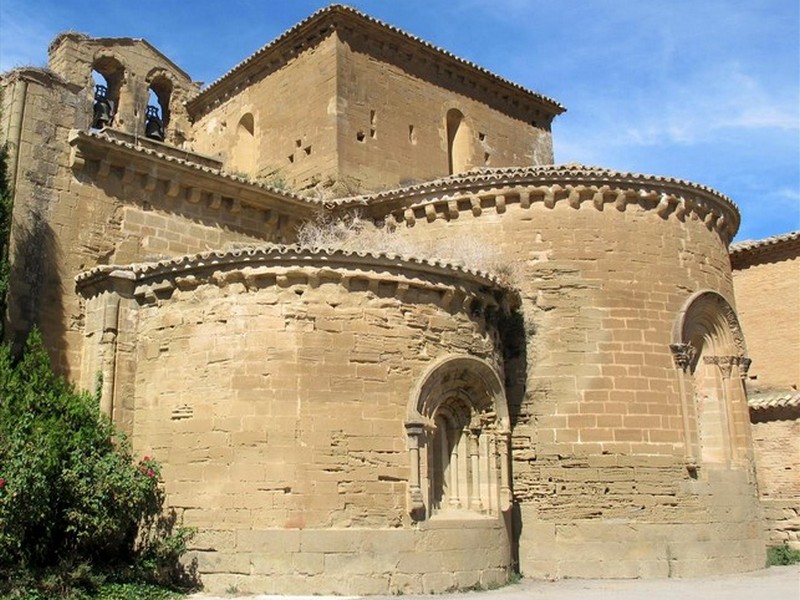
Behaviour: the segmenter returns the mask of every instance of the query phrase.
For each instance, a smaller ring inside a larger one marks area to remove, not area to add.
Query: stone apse
[[[190,552],[208,589],[279,593],[426,593],[504,583],[515,570],[529,577],[666,577],[742,571],[764,566],[764,542],[744,381],[750,363],[735,308],[728,246],[740,223],[736,205],[716,191],[691,182],[574,164],[554,165],[550,125],[563,106],[351,8],[333,5],[301,22],[203,89],[146,40],[62,34],[51,43],[48,69],[18,69],[3,76],[2,121],[14,190],[13,277],[7,320],[13,343],[38,323],[58,370],[88,390],[102,374],[101,407],[130,437],[137,452],[160,459],[168,502],[197,533]],[[402,254],[379,248],[321,248],[298,244],[298,228],[311,221],[353,216],[413,249]],[[491,252],[500,272],[414,254],[413,248],[444,247],[466,240]]]

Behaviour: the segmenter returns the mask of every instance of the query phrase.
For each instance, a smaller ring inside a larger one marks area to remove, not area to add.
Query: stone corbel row
[[[548,186],[511,187],[462,196],[427,200],[390,213],[388,219],[396,225],[403,224],[409,227],[414,226],[417,221],[430,223],[438,219],[449,220],[458,218],[460,214],[468,212],[477,217],[490,208],[497,214],[505,213],[508,205],[518,203],[522,209],[529,209],[533,203],[542,203],[546,208],[553,209],[558,202],[565,202],[575,210],[586,204],[602,212],[608,204],[623,213],[629,204],[637,204],[655,211],[664,220],[672,214],[681,221],[694,214],[710,229],[715,229],[729,239],[736,224],[732,222],[710,202],[703,199],[684,196],[646,188],[619,188],[606,185],[587,185],[553,184]]]
[[[417,280],[383,277],[372,277],[368,275],[337,271],[329,268],[323,270],[311,267],[298,266],[266,269],[250,268],[231,271],[216,270],[205,277],[192,273],[171,275],[154,280],[140,282],[133,288],[133,295],[141,304],[153,304],[170,298],[175,290],[189,291],[206,282],[212,283],[222,288],[238,283],[243,284],[246,290],[251,291],[275,285],[282,288],[300,285],[313,289],[326,282],[335,282],[351,291],[369,291],[376,294],[392,295],[403,302],[408,302],[411,294],[420,290],[430,292],[437,305],[451,313],[463,312],[474,319],[482,319],[490,322],[497,318],[499,312],[505,309],[494,295],[488,291],[470,291],[462,287]]]
[[[190,204],[201,204],[213,211],[223,210],[236,217],[244,207],[257,211],[268,230],[282,231],[287,228],[290,219],[289,215],[272,209],[258,207],[249,202],[200,187],[187,182],[178,174],[161,172],[156,164],[147,170],[137,169],[131,164],[114,164],[107,158],[98,158],[87,157],[76,144],[71,148],[70,165],[74,171],[86,171],[89,163],[97,163],[95,177],[101,180],[110,177],[113,168],[121,169],[121,182],[127,185],[139,185],[144,192],[151,194],[159,190],[163,193],[165,198],[177,201],[184,201]]]

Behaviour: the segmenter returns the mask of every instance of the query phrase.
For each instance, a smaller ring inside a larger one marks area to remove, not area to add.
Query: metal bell
[[[165,137],[163,123],[159,115],[157,106],[148,105],[146,109],[145,136],[148,138],[163,141]]]
[[[93,113],[92,128],[101,129],[110,125],[113,119],[113,104],[108,97],[108,90],[106,86],[96,84],[93,108]]]

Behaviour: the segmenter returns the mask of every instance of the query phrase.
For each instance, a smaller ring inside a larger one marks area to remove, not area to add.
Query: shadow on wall
[[[527,347],[526,332],[524,316],[520,309],[502,317],[499,327],[503,352],[505,372],[505,384],[511,430],[515,429],[521,414],[523,400],[526,392],[527,372]],[[510,511],[504,514],[507,531],[511,531],[511,562],[513,570],[518,573],[520,568],[519,549],[519,542],[522,529],[522,523],[519,504],[513,499]],[[510,468],[513,469],[513,461],[509,455]],[[514,481],[514,475],[512,471],[510,480]]]
[[[66,347],[66,326],[62,301],[63,286],[57,266],[60,258],[53,230],[39,211],[31,210],[25,217],[23,223],[16,222],[12,233],[13,239],[8,306],[11,326],[8,330],[8,336],[14,355],[21,353],[29,333],[36,325],[42,331],[44,342],[50,353],[54,371],[61,375],[65,374],[66,362],[63,355]]]

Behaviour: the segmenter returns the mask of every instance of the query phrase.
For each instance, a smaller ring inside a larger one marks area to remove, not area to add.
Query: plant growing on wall
[[[6,300],[9,287],[10,268],[9,259],[9,252],[12,206],[12,195],[7,176],[7,162],[8,152],[6,146],[1,146],[0,151],[0,341],[4,340],[4,325],[7,307]]]

